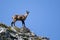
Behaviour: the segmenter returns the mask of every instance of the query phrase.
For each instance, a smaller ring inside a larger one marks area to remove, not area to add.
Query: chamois
[[[15,22],[17,21],[21,21],[22,22],[22,26],[25,26],[25,22],[24,22],[26,19],[29,13],[27,10],[26,13],[23,15],[16,15],[12,16],[13,21],[11,22],[11,26],[13,26],[14,25],[15,27]]]

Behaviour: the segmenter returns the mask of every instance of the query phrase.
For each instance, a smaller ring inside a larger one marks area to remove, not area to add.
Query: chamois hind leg
[[[11,26],[15,26],[16,18],[15,20],[11,22]]]
[[[14,22],[12,20],[11,25],[12,27],[14,23]]]
[[[15,26],[15,22],[12,21],[11,24],[11,26]]]

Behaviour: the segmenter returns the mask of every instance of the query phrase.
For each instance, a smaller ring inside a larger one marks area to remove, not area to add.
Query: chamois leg
[[[12,19],[14,20],[12,21],[11,26],[15,26],[16,19]]]
[[[14,21],[14,25],[15,27],[15,23]]]
[[[25,27],[25,23],[26,22],[22,21],[22,26]]]
[[[11,25],[12,27],[14,23],[14,22],[12,20]]]
[[[15,22],[11,22],[11,26],[15,26]]]

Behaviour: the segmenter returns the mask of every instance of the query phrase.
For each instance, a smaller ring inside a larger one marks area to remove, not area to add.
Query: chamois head
[[[26,11],[25,15],[25,19],[28,15],[29,13],[29,11]]]
[[[29,14],[29,11],[26,10],[26,13]]]

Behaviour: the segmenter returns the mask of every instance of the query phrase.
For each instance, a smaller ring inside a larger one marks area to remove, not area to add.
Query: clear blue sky
[[[6,24],[6,25],[10,25],[10,24],[12,20],[12,18],[11,17],[15,14],[24,14],[26,10],[30,11],[30,13],[25,22],[26,22],[26,25],[31,31],[40,36],[45,36],[50,38],[50,40],[60,40],[60,30],[59,32],[60,28],[60,0],[0,0],[0,22],[2,22]],[[16,26],[21,27],[21,22],[16,22]]]

